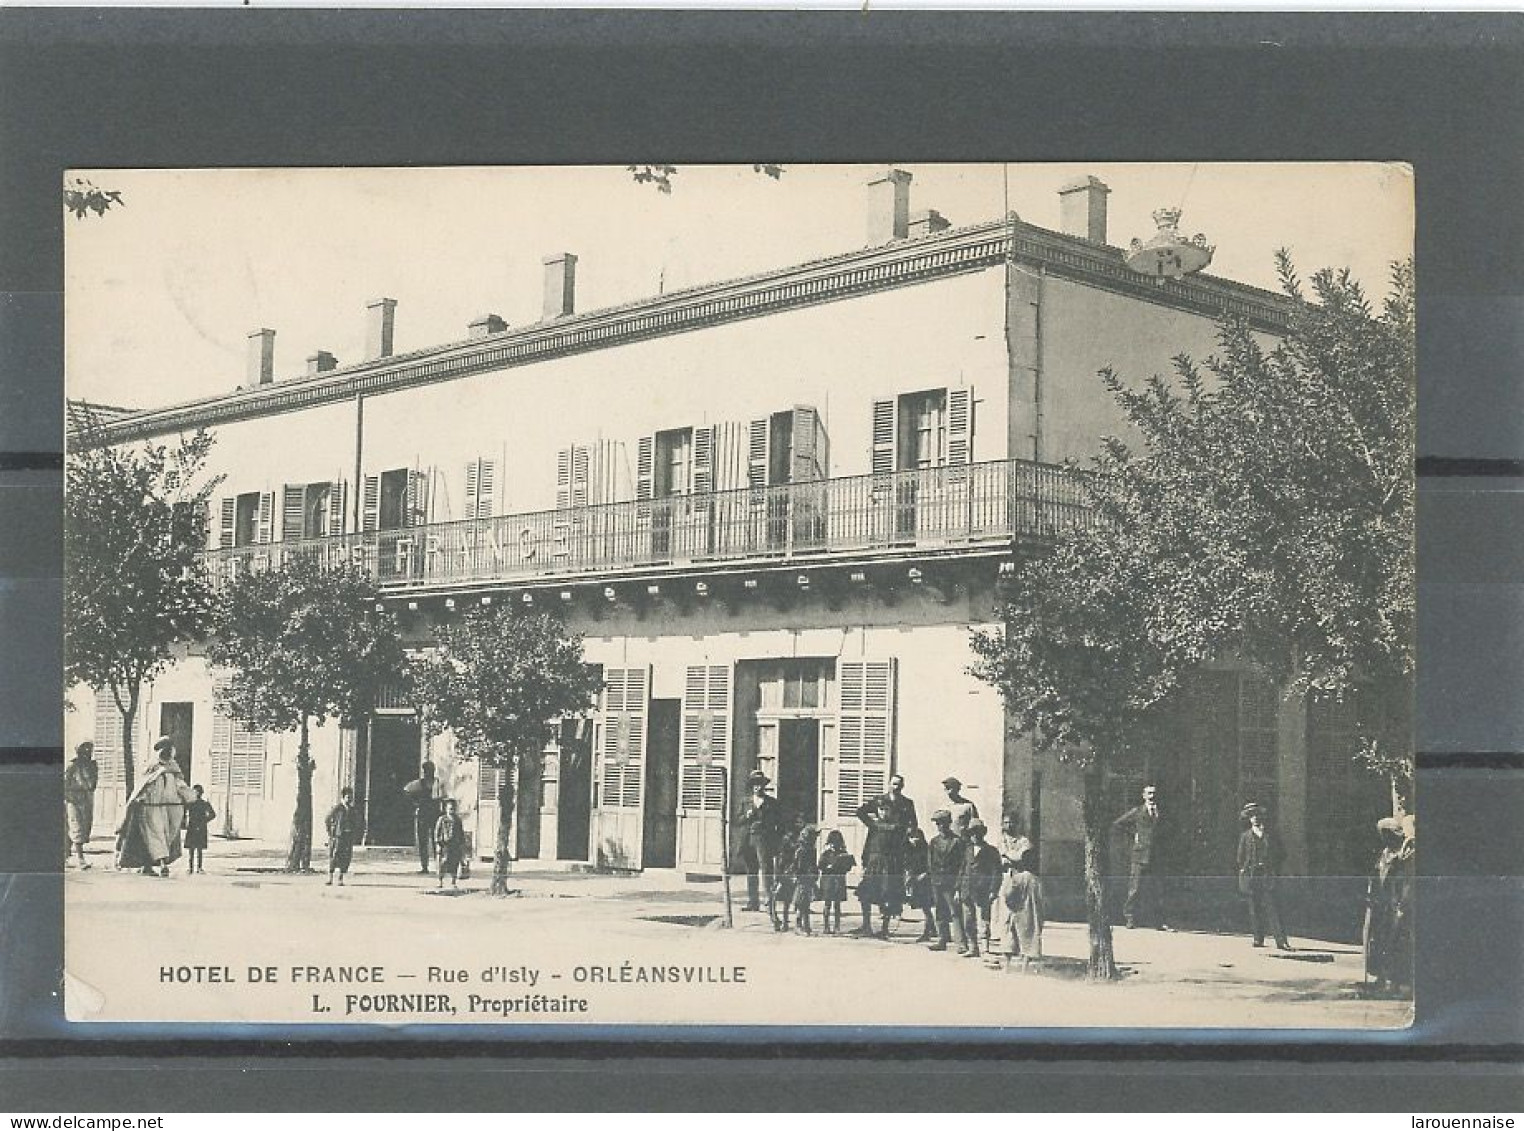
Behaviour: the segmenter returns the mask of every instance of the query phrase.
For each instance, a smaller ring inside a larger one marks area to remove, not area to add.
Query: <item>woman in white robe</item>
[[[181,855],[181,834],[186,805],[195,799],[194,793],[181,777],[171,741],[161,737],[154,745],[159,760],[147,769],[128,802],[117,840],[117,865],[118,869],[139,868],[146,874],[153,874],[156,866],[161,877],[168,877],[170,864]]]

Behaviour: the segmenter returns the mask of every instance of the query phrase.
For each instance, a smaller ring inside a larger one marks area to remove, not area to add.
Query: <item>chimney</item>
[[[331,352],[324,350],[319,350],[307,358],[307,372],[309,376],[332,371],[337,367],[337,360]]]
[[[246,387],[253,387],[271,384],[275,378],[273,369],[275,330],[264,328],[248,334],[246,377]]]
[[[395,316],[396,300],[391,298],[378,298],[367,303],[366,360],[389,357],[393,352],[393,336]]]
[[[487,313],[477,317],[468,324],[469,338],[476,339],[502,332],[508,328],[505,320],[497,314]]]
[[[543,260],[544,268],[544,296],[542,317],[546,322],[575,313],[575,285],[577,256],[568,252],[547,257]]]
[[[936,233],[948,229],[952,224],[936,210],[923,210],[911,214],[908,223],[908,237],[913,238]]]
[[[1094,176],[1086,176],[1065,184],[1059,191],[1060,205],[1060,228],[1063,233],[1082,238],[1105,245],[1107,233],[1107,196],[1110,191],[1106,184]]]
[[[909,224],[909,187],[913,175],[907,171],[891,168],[868,182],[868,242],[871,247],[907,237]]]

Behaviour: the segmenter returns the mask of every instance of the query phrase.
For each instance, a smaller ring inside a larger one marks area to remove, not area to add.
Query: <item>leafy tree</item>
[[[204,541],[206,504],[221,478],[204,478],[205,463],[214,438],[204,431],[169,444],[113,446],[107,442],[100,420],[87,405],[70,404],[71,431],[65,481],[64,564],[65,678],[71,686],[83,683],[112,698],[122,717],[121,745],[126,789],[135,789],[133,735],[143,687],[172,662],[178,644],[203,637],[212,609],[211,591],[199,554]]]
[[[673,187],[673,178],[681,172],[677,165],[660,163],[628,164],[627,170],[637,184],[653,184],[662,194],[671,194]],[[765,163],[754,163],[752,167],[754,172],[767,176],[775,180],[780,179],[785,169],[781,164]]]
[[[83,219],[89,212],[99,217],[112,207],[124,205],[122,194],[119,190],[104,190],[96,186],[86,178],[72,178],[65,185],[63,196],[66,209],[78,219]]]
[[[382,686],[405,677],[406,659],[394,617],[377,608],[377,592],[371,577],[352,565],[331,566],[310,555],[290,555],[274,569],[243,574],[231,581],[223,594],[208,655],[213,664],[233,670],[224,699],[227,712],[261,731],[300,732],[297,763],[298,785],[287,871],[310,872],[313,814],[310,782],[315,763],[310,754],[310,728],[332,718],[342,726],[355,726],[370,711]]]
[[[414,677],[429,733],[452,732],[459,756],[501,771],[498,797],[499,813],[491,893],[506,895],[510,853],[509,830],[514,809],[514,766],[527,777],[536,772],[553,720],[588,709],[602,684],[595,670],[584,662],[581,636],[567,632],[559,620],[548,613],[530,612],[507,604],[471,610],[461,620],[440,626],[435,650],[416,663]]]

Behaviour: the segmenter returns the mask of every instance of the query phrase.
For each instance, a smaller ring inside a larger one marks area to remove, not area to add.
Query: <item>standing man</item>
[[[1151,923],[1158,930],[1171,930],[1164,920],[1162,902],[1162,885],[1164,857],[1171,828],[1160,808],[1157,789],[1152,783],[1142,789],[1142,803],[1129,810],[1115,821],[1113,827],[1131,833],[1129,886],[1124,908],[1125,926],[1132,928]]]
[[[768,892],[770,917],[776,919],[773,889],[773,865],[782,841],[783,821],[779,803],[766,792],[770,779],[762,770],[756,769],[748,777],[749,794],[742,800],[736,820],[740,859],[746,870],[748,899],[742,910],[760,911],[760,893],[764,888]]]
[[[75,757],[65,769],[64,794],[69,844],[77,855],[79,869],[89,869],[92,865],[85,859],[85,846],[90,839],[93,826],[94,795],[98,785],[98,768],[93,759],[93,742],[83,741],[76,748]]]
[[[980,817],[979,811],[974,803],[961,794],[962,783],[956,776],[949,776],[942,781],[947,797],[946,808],[951,818],[951,831],[962,841],[967,843],[969,839],[969,828],[972,822]]]
[[[404,791],[415,806],[415,841],[421,873],[426,874],[431,872],[430,861],[434,830],[439,815],[434,764],[426,760],[421,763],[420,772],[422,776],[404,786]]]
[[[1240,892],[1249,902],[1249,919],[1254,948],[1263,948],[1267,930],[1274,936],[1278,950],[1287,951],[1292,950],[1279,916],[1275,887],[1283,854],[1278,836],[1267,828],[1265,807],[1252,801],[1241,811],[1241,819],[1246,820],[1249,826],[1241,835],[1237,855],[1238,883]]]
[[[905,836],[918,827],[917,809],[914,802],[903,794],[905,783],[903,776],[897,773],[890,777],[888,791],[884,798],[885,816],[900,826]]]
[[[343,886],[348,869],[351,865],[353,848],[360,835],[360,818],[352,803],[353,793],[352,788],[345,786],[340,792],[339,802],[327,814],[325,821],[328,843],[328,885],[333,885],[336,873],[339,886]]]

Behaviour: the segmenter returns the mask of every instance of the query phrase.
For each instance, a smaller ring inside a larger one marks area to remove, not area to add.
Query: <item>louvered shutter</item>
[[[770,439],[771,435],[770,420],[765,417],[750,421],[748,425],[747,482],[749,487],[759,489],[768,486],[768,475],[770,463]]]
[[[693,430],[693,453],[691,483],[691,492],[697,495],[713,493],[715,486],[715,427],[711,426],[697,426]]]
[[[590,502],[590,474],[591,452],[587,446],[574,445],[558,452],[556,505],[557,509],[585,508]]]
[[[275,502],[275,492],[261,492],[259,498],[257,517],[257,531],[256,540],[261,544],[273,542],[273,533]]]
[[[791,483],[815,482],[826,478],[825,461],[827,442],[818,411],[812,406],[794,406],[792,414],[792,424]]]
[[[234,547],[236,535],[236,511],[237,501],[235,496],[227,496],[220,499],[219,547],[223,549],[230,549]]]
[[[415,470],[408,473],[406,491],[405,512],[407,525],[419,526],[427,524],[429,472]]]
[[[379,525],[380,493],[380,475],[366,475],[363,480],[362,509],[362,531],[367,532],[377,531]]]
[[[897,440],[896,401],[892,398],[874,400],[872,412],[872,443],[871,470],[874,475],[888,475],[897,469]]]
[[[643,802],[645,729],[649,681],[649,668],[609,668],[605,673],[601,798],[601,807],[639,810]]]
[[[329,536],[342,535],[345,531],[345,518],[347,511],[347,484],[345,480],[339,479],[330,483],[329,504],[326,527],[324,533]]]
[[[838,674],[839,706],[836,777],[836,816],[850,818],[864,801],[885,791],[893,762],[895,686],[895,661],[841,661]]]
[[[491,518],[496,512],[495,482],[496,476],[495,461],[479,459],[466,465],[465,511],[462,517],[466,519]]]
[[[636,467],[636,500],[649,500],[653,498],[654,487],[655,436],[643,436],[638,440]]]
[[[117,707],[114,697],[108,689],[95,691],[94,754],[98,767],[98,785],[108,787],[117,787],[125,784],[122,738],[123,715]]]
[[[973,390],[969,388],[948,389],[946,394],[947,416],[947,462],[950,467],[966,466],[972,462],[973,404]]]
[[[731,669],[728,664],[687,666],[682,724],[679,808],[689,812],[718,812],[723,808],[725,777],[730,757],[730,705]]]
[[[227,711],[224,698],[228,681],[219,680],[214,683],[212,720],[210,785],[213,790],[227,791],[229,783],[229,772],[231,760],[233,722]]]
[[[282,540],[287,541],[299,540],[303,537],[305,526],[304,504],[305,500],[305,484],[286,484],[282,493]]]

